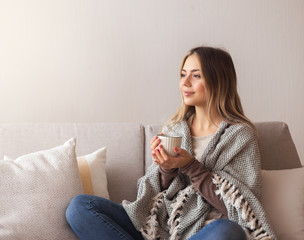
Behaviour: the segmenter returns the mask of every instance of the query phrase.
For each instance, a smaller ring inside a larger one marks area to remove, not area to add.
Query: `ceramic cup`
[[[160,135],[159,133],[158,137],[161,141],[160,143],[167,154],[171,156],[176,156],[178,155],[174,152],[174,148],[176,147],[179,147],[180,149],[182,141],[182,137],[180,136],[174,136]]]

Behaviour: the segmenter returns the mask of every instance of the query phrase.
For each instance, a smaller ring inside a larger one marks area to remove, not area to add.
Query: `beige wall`
[[[246,113],[254,121],[284,121],[288,123],[303,164],[304,164],[304,128],[302,123],[304,118],[304,35],[304,0],[183,0],[98,0],[0,0],[0,122],[71,122],[95,122],[99,121],[152,123],[163,122],[171,116],[180,104],[180,96],[178,88],[178,72],[182,57],[190,48],[203,44],[226,48],[231,53],[236,66],[239,82],[239,90]]]

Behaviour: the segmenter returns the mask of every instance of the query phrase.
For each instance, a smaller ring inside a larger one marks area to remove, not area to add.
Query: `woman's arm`
[[[173,180],[178,174],[178,169],[173,169],[168,171],[163,169],[159,166],[160,179],[161,189],[162,191],[167,189],[169,187]]]
[[[226,207],[222,199],[219,198],[221,197],[214,192],[218,189],[212,180],[212,175],[209,170],[205,169],[199,161],[193,158],[191,162],[186,166],[180,169],[180,171],[189,177],[191,182],[193,186],[204,198],[207,201],[215,208],[219,211],[226,216],[228,215]],[[178,169],[174,169],[167,171],[159,167],[161,189],[164,190],[168,188],[173,180],[178,174]]]
[[[203,167],[201,163],[198,160],[194,159],[185,167],[180,169],[180,171],[188,176],[194,188],[215,208],[219,211],[226,216],[228,216],[227,208],[226,207],[223,200],[221,199],[219,195],[216,195],[215,191],[217,190],[217,186],[213,183],[212,176],[211,172]]]

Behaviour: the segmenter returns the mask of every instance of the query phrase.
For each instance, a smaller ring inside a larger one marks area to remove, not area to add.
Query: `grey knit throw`
[[[264,210],[259,200],[261,183],[261,170],[260,157],[257,138],[253,129],[245,124],[232,124],[222,121],[219,127],[199,160],[206,169],[210,170],[213,175],[213,182],[217,185],[218,189],[216,193],[220,195],[224,202],[228,212],[228,218],[242,226],[246,231],[248,239],[276,239],[275,234],[268,221]],[[206,218],[212,206],[192,187],[188,176],[179,172],[177,177],[175,177],[168,189],[162,192],[160,186],[160,180],[158,166],[154,162],[149,168],[147,172],[138,182],[138,189],[137,200],[131,203],[123,200],[123,206],[137,230],[141,231],[145,239],[159,239],[163,240],[188,239],[203,227]],[[178,135],[183,136],[182,147],[187,150],[190,154],[193,154],[190,130],[186,120],[170,128],[166,128],[163,132],[166,134]]]

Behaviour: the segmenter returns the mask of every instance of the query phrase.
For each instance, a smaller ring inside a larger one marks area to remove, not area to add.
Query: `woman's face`
[[[186,60],[182,69],[180,81],[180,88],[184,101],[185,104],[191,106],[205,106],[206,102],[206,95],[207,93],[205,80],[202,71],[198,57],[194,54],[189,56]]]

